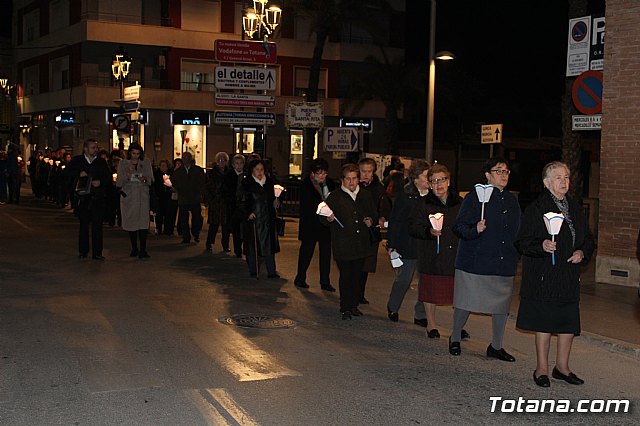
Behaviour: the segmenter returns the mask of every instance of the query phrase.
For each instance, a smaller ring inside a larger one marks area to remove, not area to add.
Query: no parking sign
[[[577,109],[584,114],[590,115],[600,113],[602,110],[602,102],[603,80],[602,72],[591,70],[581,73],[576,79],[572,87],[572,96],[573,102]]]

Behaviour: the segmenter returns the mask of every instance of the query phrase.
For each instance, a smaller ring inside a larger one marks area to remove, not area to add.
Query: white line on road
[[[22,227],[29,231],[32,231],[32,228],[31,228],[19,220],[6,213],[4,213],[5,216]]]
[[[195,389],[189,389],[184,391],[187,397],[195,404],[197,409],[202,415],[204,420],[208,425],[217,426],[243,425],[244,426],[258,426],[258,424],[231,396],[228,392],[223,389],[206,389],[202,391]]]

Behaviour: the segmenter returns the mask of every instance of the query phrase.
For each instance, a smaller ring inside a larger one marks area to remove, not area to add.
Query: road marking
[[[194,389],[188,389],[184,391],[185,395],[193,402],[205,421],[208,425],[217,426],[225,425],[226,426],[236,425],[249,426],[257,426],[260,424],[248,414],[232,397],[226,390],[219,388],[202,390]]]
[[[231,396],[226,390],[220,388],[216,389],[207,389],[207,391],[222,407],[239,425],[248,426],[258,426],[258,424]]]
[[[25,229],[29,231],[32,231],[32,228],[31,228],[19,220],[6,213],[4,213],[5,216]]]
[[[237,331],[228,326],[220,325],[215,331],[197,332],[191,333],[191,337],[202,350],[222,365],[241,382],[265,380],[288,376],[301,376],[299,372],[290,369],[281,363],[277,359],[261,349]]]
[[[184,393],[194,404],[202,416],[207,425],[212,426],[229,426],[230,424],[227,420],[209,400],[209,399],[202,395],[198,389],[189,389],[184,391]]]

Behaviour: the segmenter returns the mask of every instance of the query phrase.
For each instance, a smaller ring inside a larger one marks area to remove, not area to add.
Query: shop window
[[[300,176],[302,173],[303,151],[303,135],[302,131],[291,131],[290,136],[289,175],[294,176]],[[318,154],[318,132],[315,133],[314,150],[313,159],[317,158]]]
[[[241,153],[246,154],[254,152],[255,144],[255,128],[243,128],[242,136],[239,128],[234,129],[235,141],[235,153]],[[242,150],[241,147],[241,140],[242,142]]]

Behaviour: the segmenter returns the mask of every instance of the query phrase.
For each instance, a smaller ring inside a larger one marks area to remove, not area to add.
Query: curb
[[[640,346],[627,342],[619,340],[593,333],[583,331],[578,338],[582,340],[586,343],[594,345],[615,352],[621,353],[640,359]]]

